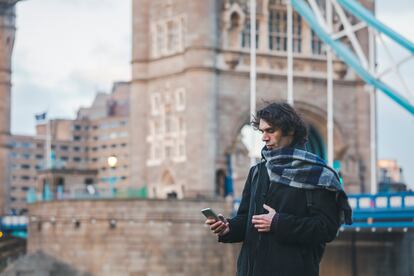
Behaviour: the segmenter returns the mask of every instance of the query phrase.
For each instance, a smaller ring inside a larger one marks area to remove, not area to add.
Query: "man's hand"
[[[223,218],[224,222],[220,220],[218,221],[214,220],[216,219],[208,218],[204,223],[210,226],[210,230],[215,234],[219,236],[222,236],[228,233],[230,230],[228,221],[226,220],[222,214],[217,215],[221,218]]]
[[[265,204],[263,204],[264,209],[265,209],[269,212],[266,214],[258,215],[254,215],[252,218],[252,222],[254,226],[258,231],[259,232],[269,232],[271,227],[271,225],[273,218],[276,213],[276,211],[272,208]]]

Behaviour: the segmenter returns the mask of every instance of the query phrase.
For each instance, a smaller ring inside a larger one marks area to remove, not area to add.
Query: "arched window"
[[[246,18],[245,22],[244,27],[241,34],[241,43],[243,48],[250,48],[250,18]],[[260,21],[256,20],[256,48],[259,48],[259,22]]]
[[[161,181],[162,185],[167,186],[174,185],[175,183],[174,179],[170,171],[168,170],[167,170],[162,174]]]
[[[308,137],[307,150],[317,155],[321,158],[325,160],[326,160],[326,154],[325,145],[320,135],[316,129],[311,125],[310,125],[308,131],[309,129]]]

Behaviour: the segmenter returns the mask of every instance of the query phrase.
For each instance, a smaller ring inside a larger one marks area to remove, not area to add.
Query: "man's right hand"
[[[210,230],[215,234],[219,236],[222,236],[228,233],[230,230],[228,221],[220,214],[218,216],[223,218],[224,221],[220,221],[222,220],[216,221],[215,219],[209,218],[204,223],[210,226]]]

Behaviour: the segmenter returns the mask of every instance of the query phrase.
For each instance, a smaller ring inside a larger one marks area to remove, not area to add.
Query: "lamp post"
[[[113,156],[109,156],[107,160],[108,166],[112,169],[114,169],[116,167],[118,160],[116,156],[112,155]],[[111,193],[111,196],[114,197],[115,193],[115,185],[117,178],[117,177],[113,175],[114,176],[109,177],[109,181]]]

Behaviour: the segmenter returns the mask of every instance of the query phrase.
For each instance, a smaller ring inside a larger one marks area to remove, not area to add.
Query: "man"
[[[237,264],[237,276],[308,276],[319,275],[319,266],[326,243],[331,241],[335,238],[341,223],[340,214],[344,217],[347,223],[351,224],[351,209],[336,172],[326,165],[324,161],[315,155],[305,150],[305,145],[307,138],[307,129],[303,120],[291,106],[285,103],[273,103],[258,111],[252,125],[262,133],[262,139],[266,144],[262,151],[263,161],[251,168],[244,188],[240,205],[235,217],[228,220],[218,221],[210,219],[205,220],[214,234],[218,234],[219,242],[228,243],[243,242]]]

